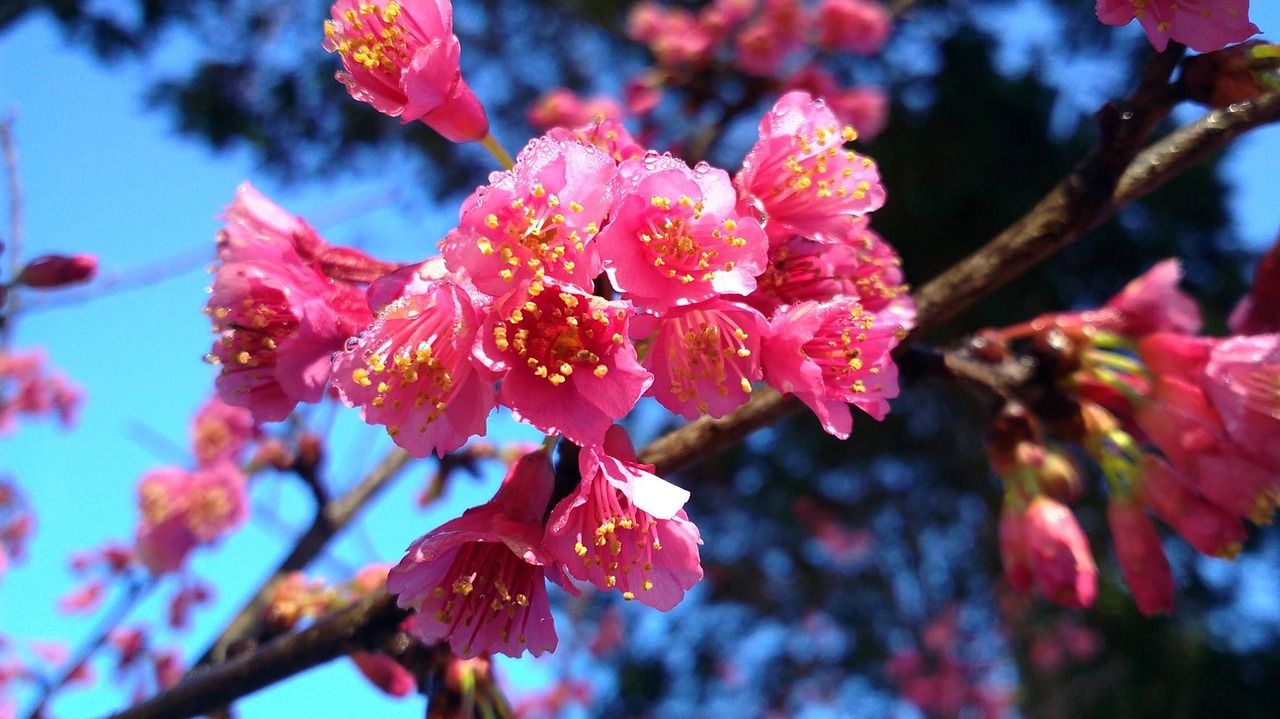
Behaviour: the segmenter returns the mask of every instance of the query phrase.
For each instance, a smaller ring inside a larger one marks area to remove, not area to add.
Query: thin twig
[[[322,619],[303,631],[282,637],[263,645],[255,651],[230,659],[221,664],[193,672],[176,685],[145,702],[112,715],[116,719],[174,719],[199,715],[229,704],[235,700],[288,677],[327,662],[356,650],[373,648],[394,633],[407,614],[384,589],[379,589],[349,606]]]
[[[0,151],[3,155],[9,193],[9,236],[3,250],[9,254],[9,266],[8,281],[14,280],[22,270],[23,227],[22,211],[23,203],[23,196],[18,163],[16,144],[13,134],[16,117],[12,114],[0,122]],[[7,311],[0,319],[0,350],[8,346],[12,330],[12,322],[20,302],[19,293],[15,287],[7,292]]]
[[[1255,99],[1210,112],[1194,123],[1180,128],[1139,154],[1121,178],[1111,204],[1095,224],[1103,223],[1122,207],[1143,198],[1206,157],[1222,149],[1245,132],[1266,124],[1280,122],[1280,90],[1272,90]]]
[[[241,609],[197,661],[196,667],[225,660],[230,647],[238,641],[255,638],[262,621],[264,612],[280,581],[292,572],[304,570],[323,550],[331,539],[346,527],[361,509],[407,465],[411,458],[407,452],[397,448],[388,453],[376,467],[351,490],[319,511],[313,524],[297,541],[293,549],[273,573]]]
[[[56,692],[66,685],[81,667],[105,644],[113,630],[117,628],[127,615],[159,585],[153,576],[132,577],[126,586],[125,593],[106,615],[101,618],[95,630],[80,646],[65,663],[63,668],[53,679],[43,683],[29,710],[23,715],[30,719],[37,719],[44,715],[45,707]]]

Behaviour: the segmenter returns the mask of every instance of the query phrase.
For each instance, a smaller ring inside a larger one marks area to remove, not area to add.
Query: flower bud
[[[1107,506],[1107,517],[1124,580],[1131,590],[1139,610],[1146,616],[1170,613],[1173,609],[1175,589],[1170,567],[1154,526],[1141,507],[1130,497],[1113,499]]]
[[[18,275],[15,284],[40,289],[49,289],[63,287],[86,282],[93,278],[97,271],[97,259],[93,255],[83,254],[69,256],[49,254],[38,257],[28,262]]]
[[[392,658],[385,655],[359,651],[351,653],[351,659],[364,676],[377,688],[394,697],[403,697],[417,689],[417,683],[412,674]]]
[[[1007,492],[1000,517],[999,530],[999,548],[1006,579],[1018,591],[1027,591],[1032,587],[1033,577],[1026,546],[1026,513],[1022,500],[1012,493]]]
[[[1070,502],[1079,498],[1083,491],[1083,484],[1077,466],[1070,456],[1059,450],[1049,449],[1044,452],[1042,460],[1037,470],[1037,481],[1043,492],[1058,501]]]
[[[1066,506],[1046,496],[1034,497],[1027,509],[1025,521],[1025,542],[1036,585],[1049,599],[1067,608],[1079,609],[1091,606],[1096,596],[1097,584],[1097,571],[1085,536],[1073,512]]]

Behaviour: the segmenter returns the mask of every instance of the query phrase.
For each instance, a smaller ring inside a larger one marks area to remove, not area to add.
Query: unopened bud
[[[1059,450],[1047,450],[1044,455],[1037,472],[1037,481],[1042,491],[1047,495],[1061,502],[1068,503],[1075,501],[1083,493],[1083,484],[1077,468],[1072,458]]]
[[[97,271],[97,258],[91,255],[82,254],[73,256],[53,255],[44,255],[31,260],[19,273],[14,283],[32,288],[48,289],[68,286],[88,281],[94,277]]]
[[[282,440],[270,438],[259,443],[250,463],[250,468],[270,467],[279,470],[286,470],[293,465],[294,458]]]
[[[1080,365],[1080,351],[1078,343],[1069,336],[1062,328],[1052,327],[1038,333],[1034,337],[1034,342],[1036,353],[1044,364],[1050,376],[1056,378],[1068,376],[1076,371]]]
[[[319,467],[323,457],[323,440],[319,435],[312,433],[303,433],[299,438],[297,444],[297,455],[295,460],[296,464],[304,467],[313,468]]]
[[[1175,588],[1170,566],[1155,528],[1139,504],[1131,497],[1116,497],[1107,506],[1107,517],[1125,583],[1129,586],[1139,610],[1146,616],[1169,614],[1173,610]]]

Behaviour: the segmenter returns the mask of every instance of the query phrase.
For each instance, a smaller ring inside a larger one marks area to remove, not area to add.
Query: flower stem
[[[478,142],[495,158],[503,169],[511,169],[514,165],[512,158],[492,134],[488,134]]]

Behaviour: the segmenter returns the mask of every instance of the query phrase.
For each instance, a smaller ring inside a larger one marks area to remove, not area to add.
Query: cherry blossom
[[[556,505],[547,527],[547,545],[573,577],[593,583],[600,590],[618,589],[625,600],[635,600],[665,612],[675,606],[703,574],[696,545],[701,544],[699,533],[682,508],[690,494],[652,474],[653,466],[639,464],[629,438],[621,427],[614,424],[607,433],[603,446],[583,448],[579,458],[580,482],[576,491]]]
[[[1137,19],[1156,50],[1163,53],[1170,40],[1182,43],[1199,52],[1212,52],[1232,43],[1240,42],[1260,31],[1248,18],[1249,0],[1096,0],[1096,13],[1100,21],[1108,25],[1121,26]]]
[[[413,631],[423,642],[447,641],[458,656],[468,659],[489,651],[515,657],[527,650],[536,656],[555,649],[557,642],[545,584],[547,577],[573,591],[563,570],[543,545],[542,515],[554,483],[552,467],[547,455],[539,451],[524,456],[513,465],[493,499],[413,541],[401,562],[390,571],[386,585],[401,607],[417,610]]]
[[[488,136],[489,128],[484,108],[462,77],[459,65],[460,44],[452,28],[453,12],[450,0],[393,0],[383,3],[360,0],[338,0],[331,8],[332,19],[325,23],[325,49],[340,54],[344,70],[337,75],[353,98],[370,104],[379,111],[408,123],[419,119],[453,142],[477,141]]]

